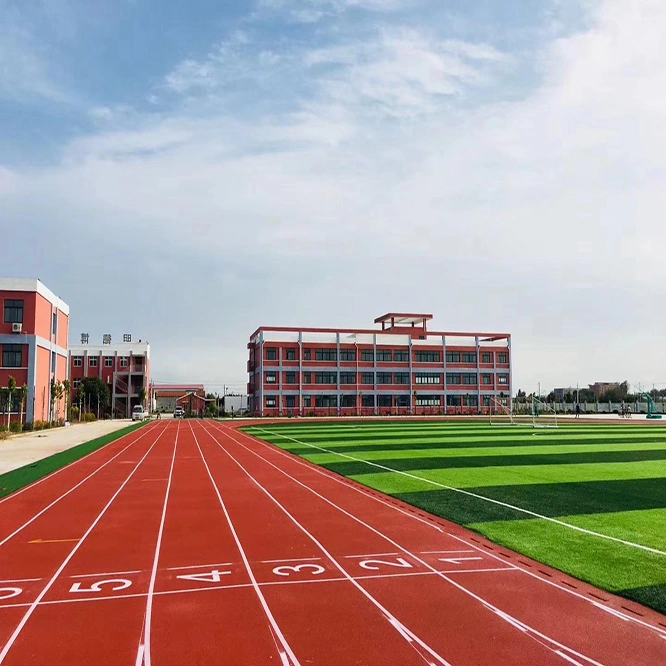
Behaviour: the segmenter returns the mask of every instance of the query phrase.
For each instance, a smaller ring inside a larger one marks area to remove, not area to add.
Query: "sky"
[[[625,380],[666,387],[665,307],[666,195],[666,4],[661,0],[249,0],[0,0],[0,273],[13,277],[37,277],[71,306],[71,343],[88,331],[92,340],[129,333],[151,343],[154,381],[203,381],[211,391],[244,390],[247,339],[258,326],[372,327],[374,318],[388,311],[432,312],[434,329],[511,332],[515,390]]]

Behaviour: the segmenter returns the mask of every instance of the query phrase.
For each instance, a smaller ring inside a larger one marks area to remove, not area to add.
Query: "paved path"
[[[75,424],[70,426],[10,436],[8,440],[0,441],[0,474],[10,471],[91,440],[126,427],[132,423],[130,419],[110,420]]]

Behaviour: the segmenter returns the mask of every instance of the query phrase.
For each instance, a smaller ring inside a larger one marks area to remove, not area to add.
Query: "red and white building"
[[[135,405],[142,404],[147,408],[150,383],[150,346],[148,342],[139,341],[133,342],[130,335],[124,335],[124,342],[113,342],[110,335],[103,336],[101,344],[89,344],[87,334],[81,335],[81,344],[69,346],[70,379],[73,399],[75,398],[82,379],[88,377],[99,377],[109,388],[113,416],[117,418],[129,418]],[[142,403],[140,399],[142,390],[144,389],[146,397]]]
[[[249,405],[251,413],[262,416],[295,415],[477,414],[495,411],[498,403],[511,407],[511,335],[506,333],[460,332],[431,332],[426,328],[433,315],[389,313],[375,320],[381,329],[351,329],[260,327],[252,335],[248,345]]]
[[[10,376],[15,378],[18,387],[26,386],[29,391],[22,411],[19,396],[13,395],[12,405],[3,405],[5,419],[9,415],[10,419],[31,422],[36,420],[63,419],[65,415],[65,400],[51,401],[51,380],[62,382],[67,378],[67,352],[69,325],[69,306],[37,279],[0,278],[0,304],[2,308],[2,317],[0,321],[0,346],[2,353],[0,372],[0,387],[7,388]]]
[[[151,388],[153,410],[161,412],[173,412],[176,406],[182,407],[188,415],[200,413],[206,409],[207,404],[205,388],[203,384],[153,384]]]

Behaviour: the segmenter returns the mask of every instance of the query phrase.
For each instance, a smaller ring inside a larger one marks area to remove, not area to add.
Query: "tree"
[[[140,403],[144,408],[146,407],[145,403],[147,394],[145,387],[143,387],[139,390],[138,394],[138,398]]]
[[[86,377],[81,380],[79,391],[80,396],[87,400],[90,408],[95,410],[99,409],[102,410],[109,406],[110,400],[110,395],[108,386],[98,377]]]
[[[526,398],[526,392],[520,389],[517,391],[516,398],[520,399],[525,398]]]
[[[65,379],[62,383],[63,390],[65,402],[65,419],[70,420],[69,408],[69,404],[71,395],[71,384],[69,380]]]
[[[20,413],[21,425],[23,425],[23,415],[25,411],[27,397],[28,395],[28,386],[24,384],[19,390],[20,408]]]
[[[9,429],[10,417],[11,419],[12,403],[13,395],[17,387],[17,383],[15,378],[13,376],[9,376],[8,381],[8,404],[9,406],[7,420],[7,425]]]
[[[64,392],[63,384],[59,381],[55,379],[51,379],[51,421],[56,423],[58,414],[56,408],[62,398],[63,398]]]

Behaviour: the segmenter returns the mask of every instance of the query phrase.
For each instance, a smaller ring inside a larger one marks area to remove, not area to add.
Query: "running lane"
[[[531,644],[544,644],[560,663],[563,658],[558,652],[582,663],[627,664],[654,664],[666,660],[666,634],[658,629],[658,614],[647,612],[653,623],[642,625],[627,613],[622,618],[612,609],[539,579],[465,538],[473,535],[451,524],[454,534],[441,533],[446,521],[432,523],[422,517],[383,501],[305,462],[246,435],[218,426],[219,431],[235,444],[231,454],[261,483],[275,489],[274,496],[292,513],[334,550],[345,546],[336,544],[335,533],[345,535],[342,541],[354,544],[365,538],[377,548],[376,553],[394,553],[393,557],[383,558],[394,563],[400,558],[416,567],[428,566],[444,573],[433,580],[417,577],[363,582],[368,588],[400,617],[398,608],[406,609],[413,598],[416,625],[427,636],[427,625],[433,618],[453,616],[443,607],[418,615],[418,608],[434,597],[445,606],[456,603],[469,607],[465,615],[471,622],[456,620],[458,635],[477,649],[479,625],[488,639],[481,642],[496,650],[500,646],[509,646],[505,663],[518,663],[515,652],[522,653]],[[496,633],[493,629],[498,619],[505,624],[505,632]],[[496,651],[488,663],[502,663]],[[283,489],[284,480],[291,481],[291,488]],[[457,642],[453,636],[449,648]]]

